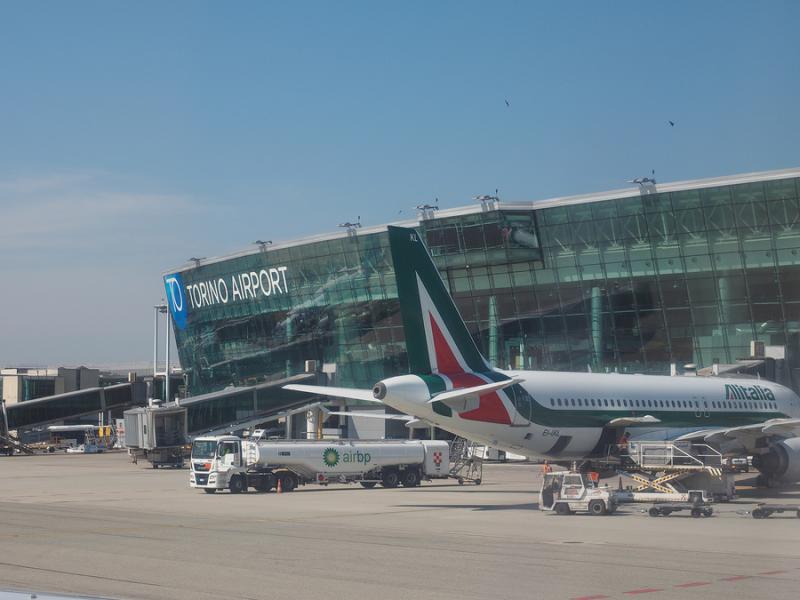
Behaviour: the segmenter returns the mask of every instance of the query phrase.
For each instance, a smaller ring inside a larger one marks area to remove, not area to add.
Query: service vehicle
[[[366,488],[373,488],[379,483],[386,488],[418,486],[423,479],[445,478],[449,477],[449,447],[446,441],[403,440],[391,441],[351,441],[339,440],[305,441],[246,439],[227,435],[195,438],[192,445],[190,479],[190,487],[203,489],[207,494],[228,488],[233,493],[244,492],[251,488],[264,493],[276,488],[283,492],[293,491],[297,486],[313,483],[324,485],[331,483],[359,483]]]
[[[774,513],[795,512],[797,517],[800,518],[800,505],[779,504],[759,503],[752,511],[751,515],[755,519],[763,519],[767,518]]]
[[[612,514],[616,509],[619,503],[616,491],[607,486],[599,486],[596,474],[583,473],[576,471],[562,471],[545,474],[539,497],[539,506],[542,511],[553,511],[560,515],[568,515],[577,512],[588,512],[593,515],[601,515]]]
[[[709,495],[706,490],[690,490],[685,494],[662,494],[662,499],[651,507],[648,511],[649,516],[653,517],[664,516],[668,516],[674,512],[680,512],[686,510],[690,511],[691,516],[695,518],[704,517],[711,517],[713,513],[713,497]]]

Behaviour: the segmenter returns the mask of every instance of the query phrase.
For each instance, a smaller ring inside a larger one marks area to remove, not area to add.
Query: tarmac
[[[756,521],[746,513],[761,499],[760,491],[744,488],[736,502],[716,505],[713,518],[692,519],[686,512],[653,519],[642,512],[648,505],[627,505],[612,516],[558,516],[538,510],[537,495],[541,477],[540,467],[528,464],[486,464],[483,485],[459,485],[453,481],[423,484],[421,488],[385,490],[346,486],[307,486],[285,494],[208,495],[188,487],[188,470],[151,469],[146,463],[132,464],[123,452],[98,455],[47,455],[0,458],[0,589],[124,599],[296,598],[357,599],[529,599],[680,598],[715,599],[768,597],[792,598],[800,587],[800,520],[791,512]],[[800,485],[772,493],[771,500],[800,504]]]

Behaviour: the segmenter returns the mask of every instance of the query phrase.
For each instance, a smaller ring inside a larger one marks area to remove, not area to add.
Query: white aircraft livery
[[[388,227],[411,374],[383,379],[371,390],[287,384],[289,390],[381,403],[452,433],[487,445],[533,458],[570,461],[603,457],[626,432],[633,439],[687,440],[708,443],[728,455],[754,455],[753,462],[768,483],[800,480],[800,399],[792,390],[770,381],[716,377],[688,377],[501,370],[493,368],[478,350],[423,242],[414,229]]]

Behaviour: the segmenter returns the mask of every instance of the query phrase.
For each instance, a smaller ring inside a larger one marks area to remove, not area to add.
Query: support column
[[[321,410],[318,408],[307,411],[306,416],[306,437],[310,440],[321,439],[319,435],[321,423]]]
[[[488,312],[489,326],[489,361],[492,366],[497,367],[498,357],[498,321],[496,299],[494,295],[489,297],[489,308]]]
[[[602,351],[602,302],[601,289],[598,287],[593,287],[591,291],[591,323],[592,345],[594,367],[597,368],[601,365]]]
[[[287,440],[292,439],[292,415],[287,413],[285,420],[285,437]]]

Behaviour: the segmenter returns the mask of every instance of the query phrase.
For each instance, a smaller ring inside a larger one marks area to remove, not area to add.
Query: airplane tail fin
[[[493,369],[481,354],[470,334],[424,243],[414,229],[388,226],[389,238],[397,285],[411,373],[417,374],[483,372]]]

